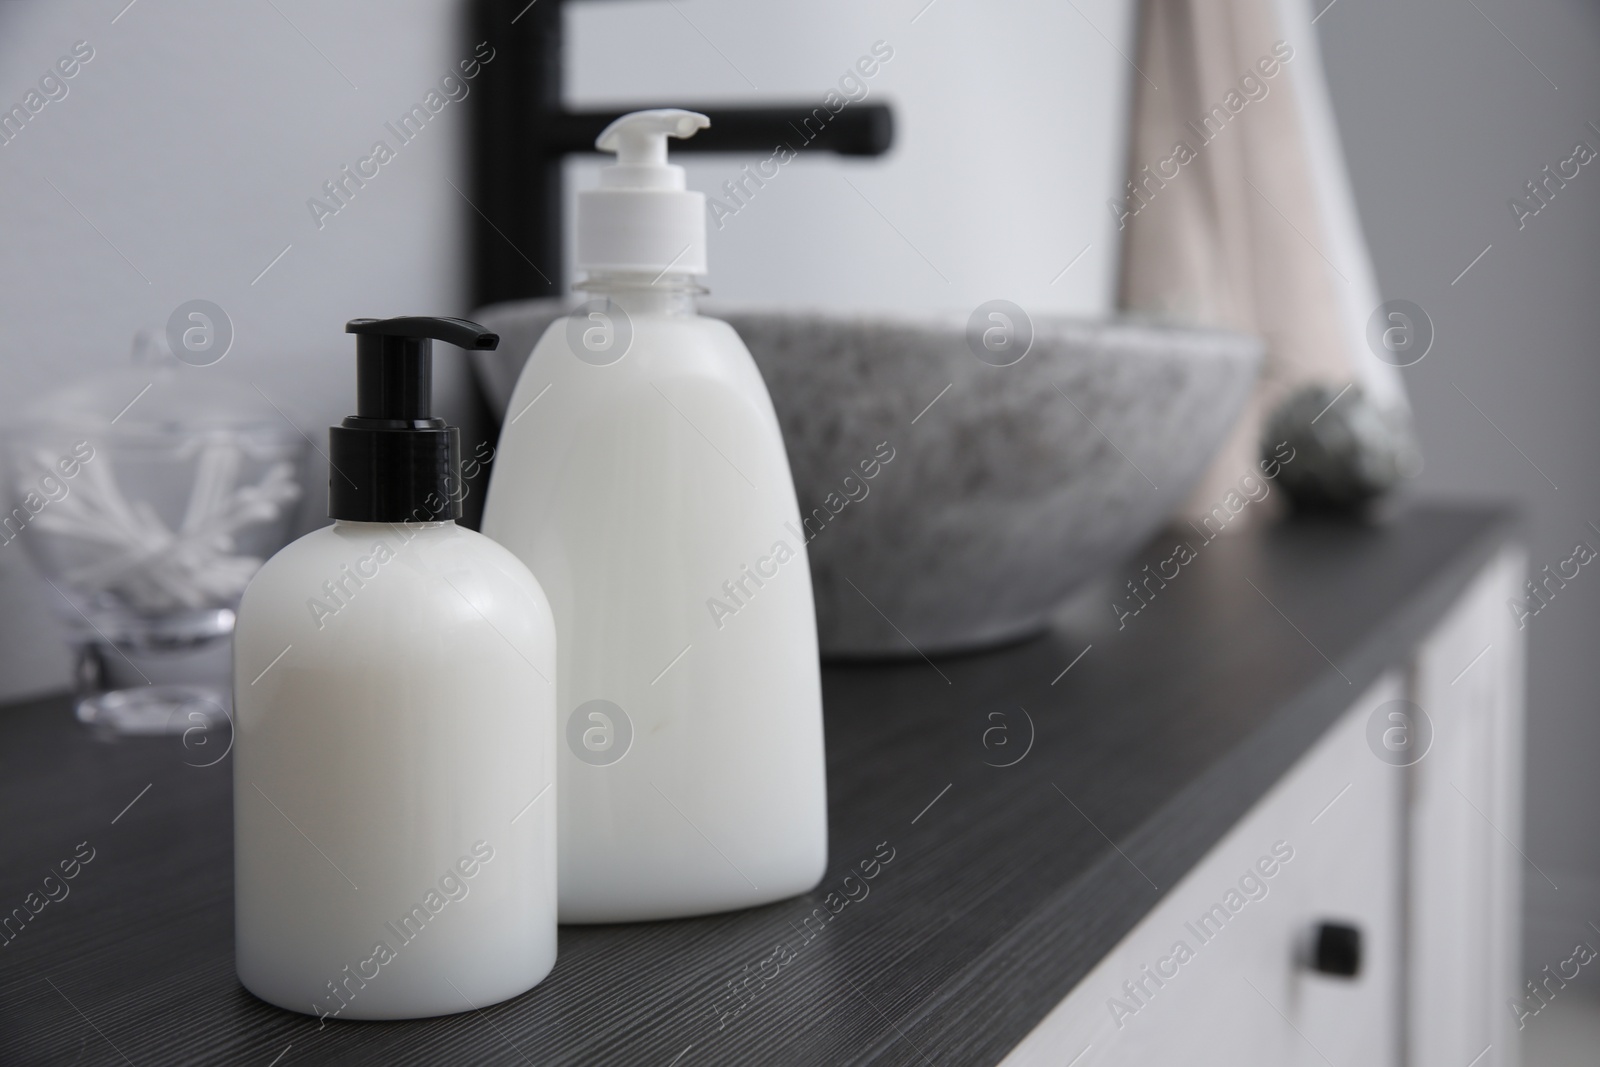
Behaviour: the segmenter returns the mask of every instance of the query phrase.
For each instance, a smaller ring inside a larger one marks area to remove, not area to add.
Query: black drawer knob
[[[1359,975],[1362,961],[1362,934],[1357,927],[1344,923],[1326,921],[1317,924],[1312,933],[1309,964],[1314,971],[1331,976],[1353,978]]]

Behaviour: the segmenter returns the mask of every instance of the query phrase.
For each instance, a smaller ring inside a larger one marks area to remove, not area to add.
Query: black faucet
[[[481,67],[472,122],[472,300],[475,307],[511,299],[563,295],[562,159],[569,154],[594,151],[594,139],[614,118],[646,107],[691,105],[670,101],[604,111],[568,111],[562,103],[563,22],[561,0],[471,0],[471,42],[486,41],[495,49],[493,61]],[[883,104],[852,104],[818,124],[812,115],[821,106],[818,102],[760,107],[693,107],[711,117],[711,128],[673,146],[673,152],[771,152],[780,143],[844,155],[877,156],[889,150],[893,135],[892,112]]]

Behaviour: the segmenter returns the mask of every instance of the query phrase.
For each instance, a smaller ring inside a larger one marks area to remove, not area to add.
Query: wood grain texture
[[[1416,507],[1378,524],[1289,523],[1202,544],[1192,531],[1167,533],[1116,578],[1117,586],[1187,537],[1199,555],[1120,631],[1103,594],[1081,618],[1031,642],[983,655],[824,670],[831,834],[829,872],[815,893],[762,908],[693,920],[611,927],[563,927],[556,969],[542,986],[510,1002],[451,1017],[410,1023],[319,1023],[266,1005],[244,992],[233,975],[230,760],[199,768],[219,751],[172,740],[93,741],[58,698],[0,710],[0,915],[20,906],[47,873],[87,840],[96,857],[0,951],[0,1063],[9,1064],[609,1064],[991,1064],[999,1061],[1294,763],[1383,669],[1401,662],[1512,531],[1508,513],[1485,508]],[[824,899],[884,843],[894,859],[848,884],[854,900],[832,915]],[[762,963],[786,945],[786,964]]]

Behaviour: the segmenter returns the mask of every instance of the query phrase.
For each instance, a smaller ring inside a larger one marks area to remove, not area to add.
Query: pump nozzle
[[[386,319],[364,318],[353,319],[347,323],[346,332],[359,335],[439,340],[464,348],[493,349],[497,346],[498,336],[485,330],[481,325],[464,319],[443,317],[407,316]]]
[[[364,318],[348,321],[345,332],[358,335],[357,349],[358,417],[366,419],[428,420],[431,403],[431,341],[437,339],[463,348],[494,349],[498,344],[498,336],[465,319],[410,316],[385,319]]]
[[[403,317],[387,319],[355,319],[347,323],[346,332],[357,335],[357,413],[330,430],[330,516],[337,519],[388,522],[452,520],[461,516],[461,497],[459,431],[431,415],[431,343],[436,339],[465,348],[495,350],[500,338],[474,322],[455,318]]]
[[[577,250],[580,269],[645,272],[655,275],[671,270],[686,274],[705,274],[705,198],[701,193],[687,191],[684,169],[668,162],[667,137],[688,138],[711,123],[706,115],[679,109],[657,109],[630,113],[612,122],[595,141],[597,150],[616,153],[617,162],[600,170],[600,189],[580,191],[578,202]]]
[[[680,109],[656,109],[630,113],[615,120],[602,131],[595,143],[597,150],[616,153],[618,165],[627,166],[637,165],[663,167],[667,165],[666,137],[670,136],[682,139],[690,137],[698,130],[709,127],[711,121],[705,115]]]

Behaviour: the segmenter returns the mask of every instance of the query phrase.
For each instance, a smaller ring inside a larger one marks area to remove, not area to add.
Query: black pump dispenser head
[[[330,474],[329,515],[335,519],[382,522],[427,522],[458,519],[462,513],[459,431],[431,414],[431,342],[436,339],[467,349],[494,350],[500,338],[476,323],[456,318],[401,317],[386,319],[355,319],[346,324],[346,332],[357,335],[357,413],[330,430]]]

